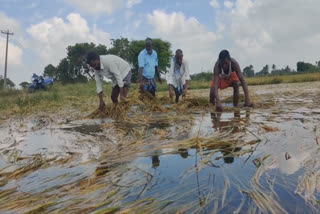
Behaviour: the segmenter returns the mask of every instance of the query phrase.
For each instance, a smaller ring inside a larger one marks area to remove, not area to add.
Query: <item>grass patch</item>
[[[32,113],[36,111],[49,111],[54,112],[66,107],[75,108],[79,111],[91,109],[97,107],[98,103],[96,92],[96,86],[94,80],[87,83],[83,83],[63,85],[56,83],[46,91],[41,91],[33,93],[29,93],[25,90],[18,90],[14,89],[8,90],[0,90],[0,115],[3,115],[24,114]],[[290,83],[305,82],[320,81],[320,72],[316,73],[298,74],[293,75],[271,76],[246,78],[247,84],[250,85],[262,85],[271,84]],[[210,89],[210,80],[206,81],[191,81],[188,89]],[[110,97],[112,87],[111,84],[104,84],[105,101],[109,103],[111,102]],[[165,81],[162,84],[158,83],[158,92],[164,92],[168,91],[168,86]],[[133,84],[130,90],[130,94],[137,89],[137,84]]]

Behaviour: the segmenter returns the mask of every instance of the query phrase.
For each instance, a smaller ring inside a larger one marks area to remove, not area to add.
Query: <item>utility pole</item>
[[[9,35],[14,35],[13,32],[11,33],[8,31],[10,30],[4,31],[1,30],[2,35],[3,34],[6,34],[7,35],[6,46],[6,51],[5,60],[5,64],[4,79],[4,86],[3,84],[4,89],[6,88],[7,74],[7,65],[8,49],[8,45]]]

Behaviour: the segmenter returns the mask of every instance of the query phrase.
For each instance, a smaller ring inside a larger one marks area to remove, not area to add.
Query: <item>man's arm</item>
[[[220,99],[218,92],[218,88],[219,80],[220,68],[221,70],[220,66],[217,65],[218,62],[217,61],[214,71],[214,92],[216,104],[216,110],[218,111],[222,111],[222,106],[220,100]]]
[[[174,92],[172,84],[169,84],[169,96],[171,99],[174,95]]]
[[[142,80],[143,76],[142,78],[143,69],[145,68],[141,67],[139,69],[138,80],[140,85],[140,89],[143,89],[142,82]]]
[[[174,95],[173,85],[174,83],[173,84],[174,78],[173,76],[174,72],[174,66],[172,62],[171,65],[171,66],[167,75],[167,83],[169,86],[169,96],[171,99]]]
[[[155,62],[156,60],[155,65],[155,72],[158,78],[160,83],[162,84],[162,82],[159,69],[158,68],[158,56],[156,52],[154,51],[156,57]]]
[[[95,78],[96,82],[97,92],[99,99],[99,107],[100,111],[104,111],[105,107],[105,104],[103,100],[103,94],[102,81],[102,77],[98,71],[95,71]]]
[[[191,79],[189,71],[189,66],[187,62],[185,60],[185,74],[184,72],[185,83],[183,87],[183,94],[181,95],[185,96],[187,92],[189,86],[189,82]]]
[[[234,64],[236,73],[240,81],[241,82],[245,97],[245,106],[252,106],[252,104],[250,102],[249,94],[247,85],[242,73],[239,65],[236,60],[233,59],[232,62]]]
[[[157,76],[160,83],[162,84],[162,82],[159,70],[158,71],[158,66],[155,66],[155,72]]]
[[[138,56],[138,64],[139,68],[138,73],[138,80],[140,84],[140,89],[143,89],[142,84],[142,78],[143,80],[142,76],[144,67],[144,57],[142,52],[140,52]]]
[[[109,72],[114,76],[116,80],[116,84],[119,86],[120,90],[120,99],[123,100],[125,99],[124,91],[123,89],[124,85],[123,78],[121,75],[120,70],[119,72],[118,68],[114,62],[112,62],[108,64]]]

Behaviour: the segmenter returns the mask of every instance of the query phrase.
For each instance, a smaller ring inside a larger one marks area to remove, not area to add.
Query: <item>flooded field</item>
[[[250,87],[256,107],[234,109],[228,99],[224,101],[225,112],[217,113],[204,102],[186,101],[177,106],[171,103],[164,104],[157,108],[137,105],[133,106],[124,120],[104,119],[87,119],[66,115],[59,116],[42,114],[23,118],[16,117],[0,122],[0,213],[7,213],[320,213],[320,81],[311,83],[287,84]],[[207,98],[209,90],[190,91],[192,97]],[[228,98],[232,93],[229,89],[222,92],[222,98]]]

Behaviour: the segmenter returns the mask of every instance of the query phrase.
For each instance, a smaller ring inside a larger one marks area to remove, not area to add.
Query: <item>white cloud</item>
[[[62,58],[66,57],[66,47],[70,45],[74,45],[75,43],[88,42],[92,42],[96,44],[102,44],[109,45],[110,39],[110,34],[97,29],[95,25],[91,31],[85,19],[78,14],[72,13],[67,16],[66,21],[61,18],[55,17],[51,19],[42,22],[38,24],[34,25],[27,29],[27,32],[31,35],[32,39],[30,46],[41,58],[43,60],[42,64],[45,65],[50,63],[56,65],[57,65]]]
[[[73,6],[75,6],[86,12],[90,14],[95,14],[106,13],[110,15],[117,9],[125,7],[130,8],[132,8],[134,5],[139,4],[143,1],[141,0],[96,0],[93,2],[86,0],[66,0]]]
[[[224,2],[224,6],[228,8],[229,9],[231,9],[233,6],[233,2],[227,0],[225,1]]]
[[[141,0],[128,0],[127,3],[127,7],[130,8],[137,4],[139,4],[143,1]]]
[[[123,0],[95,0],[94,2],[86,0],[66,0],[72,5],[74,5],[84,11],[91,14],[103,13],[112,14],[112,13],[115,9],[120,8],[124,6],[124,4]],[[133,0],[132,2],[137,2]]]
[[[10,18],[4,14],[4,13],[0,11],[0,20],[1,20],[0,24],[0,28],[1,30],[5,30],[9,29],[9,30],[14,32],[19,31],[20,27],[19,23],[15,20]]]
[[[22,64],[22,58],[23,50],[12,42],[15,38],[16,40],[17,35],[12,35],[14,36],[9,36],[8,51],[8,65],[18,65]],[[10,33],[11,32],[16,33],[20,31],[20,27],[19,23],[15,20],[10,18],[4,14],[5,13],[0,12],[0,21],[1,19],[0,25],[0,29],[6,31],[7,31],[8,28]],[[6,34],[1,33],[0,36],[0,62],[1,68],[4,64],[5,60],[6,38]]]
[[[253,2],[252,0],[237,0],[236,3],[236,7],[235,11],[233,11],[234,13],[244,16],[246,16],[251,8],[252,8],[254,3]]]
[[[208,3],[213,7],[216,8],[220,8],[220,6],[218,0],[212,0]]]
[[[211,69],[215,59],[215,52],[217,37],[213,32],[211,32],[195,18],[186,18],[183,13],[177,13],[167,14],[164,12],[157,10],[148,15],[147,19],[149,23],[154,27],[153,36],[166,40],[170,41],[173,46],[173,51],[178,48],[180,48],[183,50],[185,58],[193,61],[189,62],[191,71],[189,72],[193,73],[200,72],[201,68],[206,69]]]
[[[21,65],[22,63],[22,56],[23,52],[22,49],[15,45],[11,43],[9,43],[8,46],[8,65]],[[6,38],[4,37],[0,37],[0,63],[1,67],[4,65],[5,59],[6,41]]]
[[[320,1],[312,0],[306,2],[298,0],[286,0],[282,1],[272,0],[257,1],[249,0],[237,0],[234,5],[234,9],[218,13],[216,20],[222,21],[226,26],[223,36],[222,44],[228,44],[232,54],[239,60],[242,67],[252,64],[257,72],[266,64],[276,64],[278,68],[288,65],[292,68],[296,69],[296,63],[300,60],[312,63],[320,59],[319,53],[320,45],[320,28],[314,27],[318,25],[317,14],[320,7]]]

